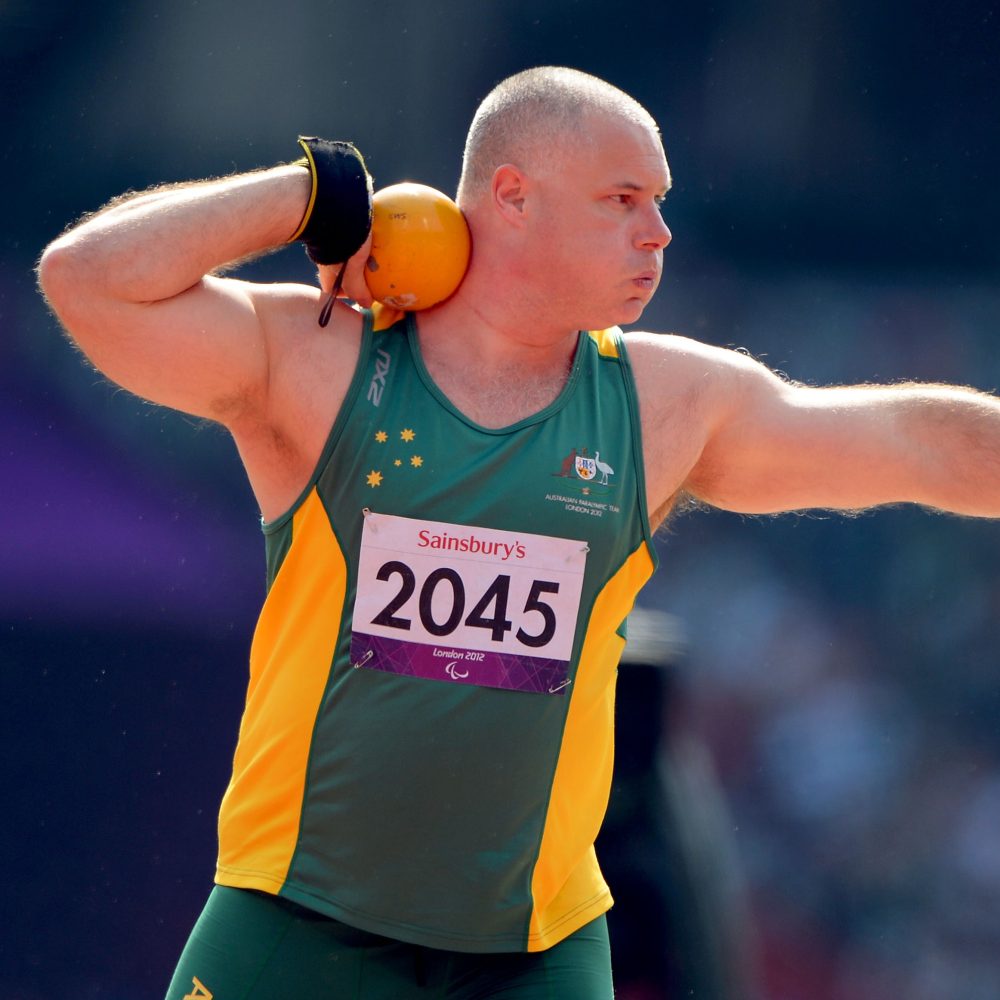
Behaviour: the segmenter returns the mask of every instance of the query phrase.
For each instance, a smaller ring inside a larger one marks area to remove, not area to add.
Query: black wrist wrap
[[[314,137],[299,137],[298,141],[307,155],[302,163],[310,170],[312,185],[309,203],[302,221],[290,241],[302,240],[310,258],[317,264],[344,263],[361,248],[369,234],[372,218],[371,181],[360,152],[349,142],[327,140]]]

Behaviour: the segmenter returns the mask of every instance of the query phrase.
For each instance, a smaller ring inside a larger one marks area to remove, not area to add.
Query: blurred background
[[[253,168],[297,157],[297,133],[355,139],[380,186],[409,178],[454,191],[464,130],[477,103],[502,76],[537,63],[568,64],[602,76],[638,97],[660,122],[676,183],[665,212],[674,235],[660,292],[642,325],[747,349],[797,380],[818,383],[912,379],[999,386],[1000,34],[995,4],[787,0],[627,6],[585,0],[341,3],[112,0],[100,5],[2,0],[0,14],[3,216],[0,243],[0,500],[8,528],[0,552],[0,730],[3,758],[1,994],[10,1000],[158,998],[211,884],[217,804],[225,786],[243,700],[250,635],[263,594],[264,566],[255,506],[228,438],[214,426],[148,406],[101,380],[66,342],[35,291],[32,266],[43,246],[73,220],[126,189]],[[767,1000],[995,1000],[1000,994],[1000,527],[899,508],[847,518],[822,514],[751,519],[711,512],[682,515],[660,538],[662,565],[643,604],[667,615],[674,637],[649,725],[685,736],[690,818],[707,811],[732,888],[709,921],[734,919],[749,984],[738,992]],[[621,893],[620,918],[654,930],[657,892],[681,876],[646,830],[626,822],[607,866],[645,875],[644,891]],[[679,990],[656,971],[632,972],[630,953],[658,954],[657,936],[642,947],[626,928],[616,933],[621,997],[736,996],[709,986]],[[292,247],[250,269],[260,280],[313,278],[303,253]],[[663,746],[636,765],[661,773]]]

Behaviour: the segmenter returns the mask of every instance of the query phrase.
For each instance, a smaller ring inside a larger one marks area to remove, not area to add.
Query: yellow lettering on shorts
[[[183,1000],[212,1000],[213,995],[201,982],[197,977],[192,977],[194,991],[184,996]]]

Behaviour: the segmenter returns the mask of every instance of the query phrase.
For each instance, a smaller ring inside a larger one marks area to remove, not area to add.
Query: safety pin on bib
[[[358,669],[368,662],[374,655],[374,651],[368,649],[358,662],[351,664],[353,668]]]

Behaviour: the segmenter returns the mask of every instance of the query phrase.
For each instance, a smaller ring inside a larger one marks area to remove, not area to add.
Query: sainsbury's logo
[[[466,536],[453,535],[446,532],[438,534],[423,529],[418,532],[418,548],[424,549],[452,551],[498,557],[504,562],[511,558],[524,559],[528,553],[525,547],[520,541],[510,543],[499,541],[484,540],[473,534]]]

